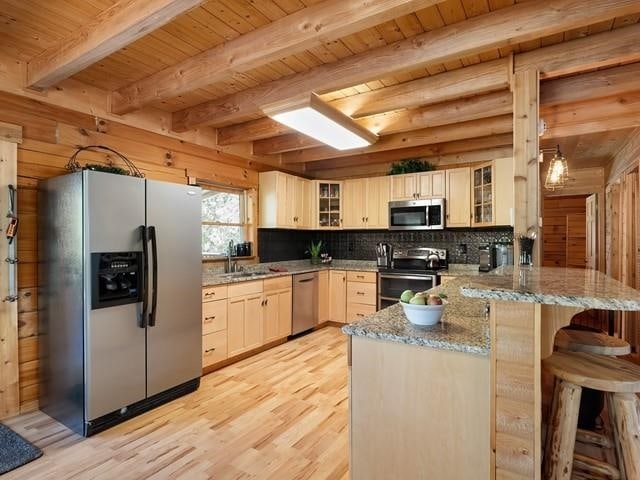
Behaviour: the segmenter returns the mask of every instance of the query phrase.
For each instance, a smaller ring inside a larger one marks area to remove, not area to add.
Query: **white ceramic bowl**
[[[429,326],[437,324],[441,319],[444,312],[445,304],[441,305],[417,305],[400,302],[407,318],[412,324],[423,326]]]

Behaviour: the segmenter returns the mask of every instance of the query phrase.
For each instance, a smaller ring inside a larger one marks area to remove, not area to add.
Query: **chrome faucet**
[[[232,262],[231,259],[234,248],[234,244],[233,240],[230,240],[228,245],[227,258],[225,265],[225,273],[230,273],[234,271],[235,269],[235,262],[232,266]]]

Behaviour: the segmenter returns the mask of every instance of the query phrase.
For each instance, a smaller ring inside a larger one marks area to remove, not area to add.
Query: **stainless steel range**
[[[448,264],[447,253],[446,249],[438,249],[427,247],[413,247],[409,248],[395,248],[393,254],[393,260],[390,268],[378,268],[378,310],[398,302],[403,291],[410,289],[416,292],[428,290],[439,284],[438,271],[447,268]]]

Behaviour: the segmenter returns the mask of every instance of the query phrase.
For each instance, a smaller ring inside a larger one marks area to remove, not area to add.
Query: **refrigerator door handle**
[[[146,328],[148,308],[148,267],[149,263],[148,252],[148,233],[146,225],[141,225],[139,228],[141,235],[143,249],[142,270],[142,311],[139,320],[139,328]]]
[[[157,238],[155,226],[148,226],[149,233],[149,237],[151,241],[152,251],[152,273],[153,277],[152,296],[152,303],[150,312],[148,326],[152,327],[156,325],[157,304],[158,290],[158,271]]]

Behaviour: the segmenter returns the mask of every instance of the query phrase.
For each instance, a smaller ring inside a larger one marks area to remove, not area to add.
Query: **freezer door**
[[[139,327],[138,319],[141,307],[140,303],[91,310],[91,282],[92,276],[91,253],[108,252],[142,251],[139,227],[145,224],[145,181],[139,178],[89,171],[84,171],[84,179],[85,277],[85,376],[86,420],[91,420],[146,398],[145,365],[145,329]]]
[[[151,267],[150,294],[149,304],[151,309],[147,331],[147,395],[151,396],[200,376],[202,369],[202,307],[201,300],[202,278],[201,222],[201,189],[196,187],[147,180],[147,226],[151,233],[155,230],[156,263]],[[153,294],[155,289],[156,301],[154,307]],[[152,238],[150,248],[151,253],[154,248]],[[157,276],[152,275],[157,270]]]

